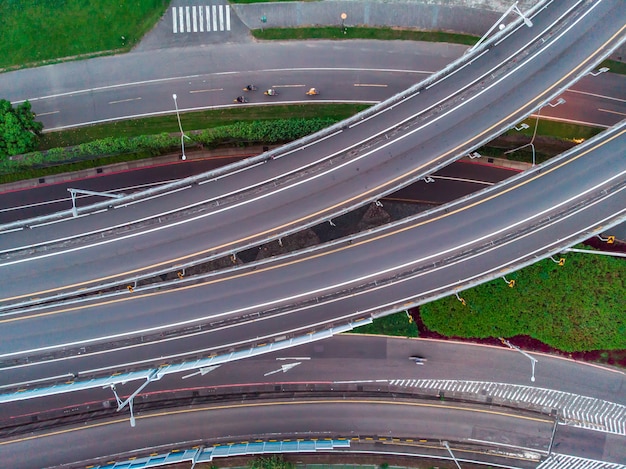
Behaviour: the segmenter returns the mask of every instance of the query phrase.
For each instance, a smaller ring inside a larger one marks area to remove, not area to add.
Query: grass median
[[[145,159],[176,150],[174,145],[166,145],[160,150],[151,145],[149,152],[134,148],[130,151],[119,151],[125,146],[124,140],[149,135],[176,134],[179,126],[173,115],[122,121],[44,134],[40,143],[40,151],[44,152],[31,159],[32,164],[23,164],[18,168],[12,166],[0,167],[0,183],[5,183],[98,167],[109,164]],[[187,133],[204,129],[214,129],[240,122],[248,123],[274,121],[276,115],[289,119],[326,119],[337,121],[347,118],[364,109],[368,105],[350,104],[309,104],[292,106],[242,107],[181,114],[182,124]],[[591,137],[602,130],[583,126],[546,121],[539,121],[536,143],[537,153],[534,158],[538,164],[561,152],[570,145]],[[510,131],[506,137],[478,150],[485,157],[506,157],[512,160],[532,162],[532,154],[527,148],[504,156],[505,149],[529,143],[534,129],[535,119],[528,119],[529,128],[521,133]],[[78,158],[72,147],[91,143],[97,148],[96,143],[103,142],[102,148],[119,149],[109,153],[98,153],[90,159],[85,157]],[[233,146],[247,145],[240,140],[233,139]],[[506,140],[511,136],[516,138],[515,145]],[[266,144],[269,142],[255,141],[248,144]],[[114,144],[118,138],[123,141]]]

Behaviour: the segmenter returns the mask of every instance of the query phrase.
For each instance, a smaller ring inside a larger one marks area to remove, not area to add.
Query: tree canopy
[[[32,112],[30,103],[26,101],[14,108],[8,100],[0,99],[0,158],[29,152],[35,150],[38,144],[38,140],[43,126],[40,122],[35,121],[35,114]]]

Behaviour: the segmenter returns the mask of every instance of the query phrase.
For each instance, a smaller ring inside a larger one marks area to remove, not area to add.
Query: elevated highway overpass
[[[175,193],[72,220],[13,230],[6,228],[0,236],[2,247],[1,279],[5,305],[70,290],[75,291],[91,285],[133,279],[149,271],[174,269],[186,262],[223,256],[328,219],[416,180],[461,156],[532,112],[588,71],[622,41],[624,28],[619,2],[603,1],[565,5],[553,3],[533,17],[534,27],[516,26],[514,35],[506,31],[474,56],[467,56],[457,67],[413,88],[365,118],[361,116],[351,124],[338,126],[306,145],[289,147],[275,154],[275,160],[262,157],[239,169],[217,177],[210,184],[186,186],[183,182]],[[175,222],[164,214],[176,212]],[[400,124],[387,125],[389,119]]]

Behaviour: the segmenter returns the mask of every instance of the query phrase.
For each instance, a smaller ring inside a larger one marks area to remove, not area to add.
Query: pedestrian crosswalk
[[[543,411],[549,412],[553,409],[558,412],[559,421],[563,424],[620,435],[626,435],[626,406],[611,402],[565,392],[528,386],[488,382],[453,380],[407,379],[403,380],[390,380],[389,384],[397,386],[414,387],[423,389],[462,394],[471,394],[489,397],[493,403],[514,403],[541,407]]]
[[[231,14],[230,5],[194,5],[190,6],[172,7],[172,26],[174,34],[187,33],[220,32],[231,30]]]
[[[553,453],[538,465],[536,469],[626,469],[626,465],[605,462],[577,457]]]

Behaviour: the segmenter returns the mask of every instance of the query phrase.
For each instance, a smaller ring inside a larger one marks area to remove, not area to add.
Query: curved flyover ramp
[[[334,127],[321,136],[285,148],[208,179],[196,179],[211,184],[193,184],[187,180],[174,192],[116,208],[71,220],[0,233],[0,288],[5,306],[67,291],[75,292],[95,284],[120,283],[150,273],[170,271],[189,262],[220,257],[302,229],[376,199],[426,175],[460,157],[505,130],[554,97],[592,67],[624,40],[624,11],[619,0],[606,0],[591,2],[546,2],[546,7],[532,16],[533,27],[529,28],[519,21],[452,67],[353,121]]]

